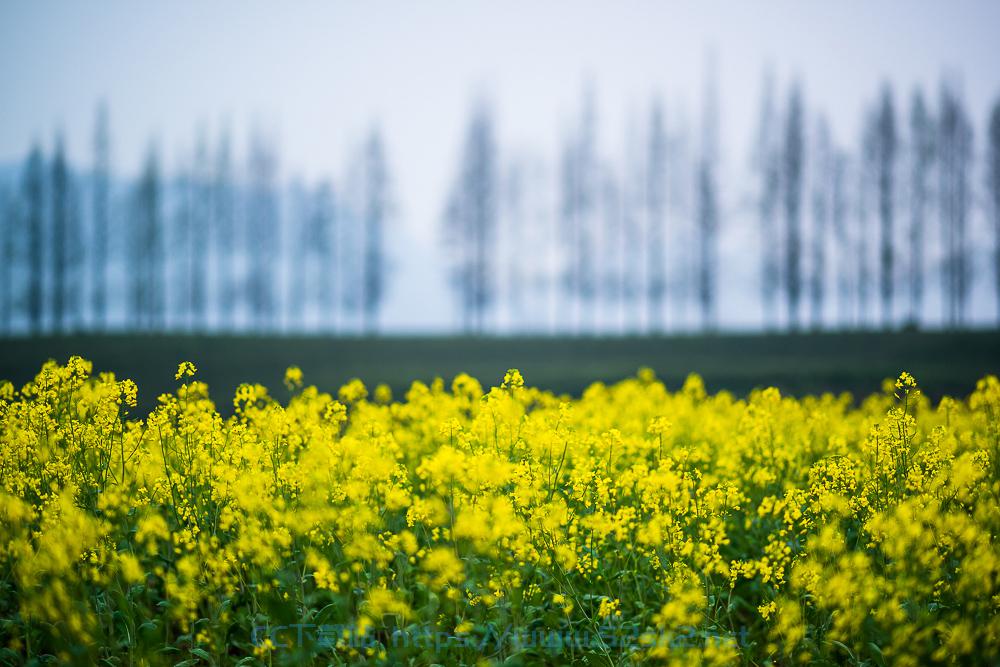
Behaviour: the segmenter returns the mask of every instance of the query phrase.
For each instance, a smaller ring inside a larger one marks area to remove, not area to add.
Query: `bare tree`
[[[526,232],[527,205],[526,180],[524,164],[519,160],[512,160],[506,168],[503,181],[502,225],[505,294],[511,327],[523,326],[525,295],[528,271],[525,260],[525,250],[521,242]]]
[[[997,301],[997,318],[1000,323],[1000,97],[994,103],[988,122],[987,173],[987,189],[993,220],[995,246],[994,251],[995,294]]]
[[[189,266],[189,316],[188,327],[194,329],[204,329],[206,322],[209,253],[211,240],[212,192],[212,176],[206,132],[203,128],[198,133],[194,153],[194,163],[191,169],[190,198],[191,234],[191,254]]]
[[[163,229],[161,215],[162,197],[159,162],[155,148],[150,147],[143,170],[135,189],[133,204],[133,219],[131,251],[129,257],[132,294],[133,326],[142,330],[154,330],[162,327],[164,314]]]
[[[870,230],[869,229],[871,200],[874,193],[872,184],[877,179],[877,119],[872,113],[866,113],[863,118],[860,149],[857,164],[856,175],[858,179],[855,203],[856,220],[855,248],[857,268],[856,288],[857,322],[860,327],[868,326],[869,299],[871,294],[872,271],[869,253]]]
[[[10,333],[13,329],[16,295],[14,282],[15,272],[15,265],[18,261],[17,246],[16,242],[20,231],[20,217],[15,198],[6,186],[0,186],[0,234],[0,334]]]
[[[536,319],[535,324],[539,331],[553,332],[555,328],[554,301],[558,297],[556,281],[556,249],[558,233],[558,216],[554,214],[554,204],[551,185],[553,174],[541,159],[533,156],[526,161],[525,192],[527,199],[525,208],[528,229],[521,244],[531,248],[533,260],[527,282],[533,314]]]
[[[288,317],[291,327],[295,328],[304,326],[306,305],[311,299],[312,289],[318,287],[311,260],[319,240],[312,238],[312,228],[314,203],[311,196],[301,179],[297,177],[292,179],[285,197],[290,211],[284,222],[291,238],[290,249],[295,259],[292,265],[287,299]]]
[[[334,328],[338,312],[338,259],[336,255],[336,221],[334,195],[332,185],[325,180],[310,189],[297,179],[291,186],[289,196],[292,212],[289,222],[293,227],[293,240],[291,247],[295,257],[290,288],[289,311],[291,327],[302,329],[311,318],[322,331]]]
[[[65,308],[65,331],[72,332],[78,330],[83,320],[85,298],[82,288],[84,280],[83,272],[85,264],[81,193],[77,179],[73,178],[71,170],[67,169],[66,211],[67,223],[65,282],[64,304]]]
[[[716,314],[715,310],[717,273],[716,250],[718,219],[718,205],[713,171],[709,162],[702,157],[698,169],[698,186],[699,258],[698,291],[702,328],[711,331],[716,327]]]
[[[824,116],[820,116],[816,124],[814,139],[815,147],[812,160],[812,223],[810,285],[811,325],[814,330],[822,329],[825,294],[826,257],[829,217],[831,205],[831,174],[830,135],[828,122]]]
[[[278,234],[280,213],[276,183],[277,177],[277,157],[273,144],[258,131],[251,135],[248,170],[249,174],[247,212],[248,239],[250,268],[245,284],[253,325],[259,329],[272,329],[277,323],[277,261],[280,256]]]
[[[576,258],[581,246],[576,237],[580,234],[577,197],[578,183],[578,162],[575,156],[576,146],[571,134],[569,139],[565,141],[560,158],[560,177],[559,181],[560,201],[559,209],[557,247],[565,250],[565,256],[560,257],[560,284],[563,295],[558,301],[561,305],[560,311],[557,315],[557,321],[564,328],[570,325],[574,317],[573,307],[579,291],[578,285],[580,278],[578,272],[581,262]]]
[[[942,88],[938,136],[939,160],[939,203],[945,256],[942,274],[944,300],[946,311],[946,322],[951,327],[959,326],[964,322],[970,277],[966,232],[970,195],[969,171],[972,153],[972,129],[963,105],[952,85],[946,83]]]
[[[232,161],[230,135],[225,128],[220,134],[217,145],[212,174],[212,218],[214,250],[217,310],[220,326],[225,329],[232,328],[234,324],[233,316],[235,311],[239,292],[236,288],[234,262],[237,251],[242,248],[242,235],[237,233],[234,185],[232,181]]]
[[[65,331],[67,320],[67,295],[69,282],[67,278],[70,261],[70,233],[69,176],[62,134],[57,134],[50,176],[50,211],[51,221],[49,235],[51,242],[50,269],[52,297],[50,302],[52,327],[58,331]]]
[[[883,87],[877,115],[877,131],[876,135],[878,206],[880,225],[880,250],[879,254],[880,276],[879,280],[881,303],[881,318],[883,327],[888,328],[893,324],[893,307],[894,247],[893,236],[895,192],[895,170],[897,147],[896,121],[891,88],[886,83]]]
[[[623,302],[621,311],[622,325],[627,326],[630,322],[632,327],[639,321],[642,286],[642,242],[643,176],[645,169],[640,133],[637,128],[641,123],[629,123],[626,138],[626,160],[621,194],[622,214],[622,264],[621,289]]]
[[[79,285],[82,278],[79,272],[82,254],[81,222],[76,191],[65,153],[64,141],[60,132],[57,136],[50,178],[50,213],[51,221],[49,232],[51,243],[51,267],[50,274],[52,281],[51,318],[53,327],[59,332],[67,332],[78,326],[80,320],[81,304]]]
[[[624,303],[623,289],[625,268],[624,261],[624,236],[622,188],[614,168],[611,164],[604,164],[602,169],[601,190],[603,229],[601,244],[605,260],[602,266],[601,285],[602,299],[606,306],[606,314],[602,321],[604,328],[614,328],[616,319],[620,325],[621,310]]]
[[[467,133],[459,174],[451,193],[445,213],[445,238],[453,253],[452,282],[458,296],[465,332],[483,332],[486,310],[495,298],[494,258],[492,251],[496,233],[497,215],[497,161],[491,109],[484,103],[480,103],[474,110]]]
[[[679,328],[687,324],[688,306],[697,304],[699,260],[696,250],[699,237],[697,221],[698,192],[697,183],[697,147],[689,129],[691,125],[687,120],[682,106],[676,105],[669,142],[668,173],[669,184],[667,197],[671,223],[671,242],[668,251],[670,269],[668,283],[673,323]]]
[[[379,314],[384,297],[387,266],[384,247],[385,227],[389,212],[389,179],[382,137],[379,128],[374,128],[369,135],[364,151],[364,203],[363,222],[364,228],[362,282],[363,295],[361,301],[364,331],[369,334],[377,331]]]
[[[320,326],[325,329],[333,329],[336,325],[338,314],[338,291],[337,231],[338,219],[333,185],[328,181],[324,181],[315,188],[311,202],[309,230],[310,248],[310,255],[313,259],[313,268],[309,273],[316,286],[311,291],[320,314],[319,321]]]
[[[838,321],[841,326],[845,326],[850,322],[852,260],[853,254],[848,226],[847,176],[848,160],[847,155],[841,149],[832,149],[831,164],[831,221],[837,249],[837,269]]]
[[[577,130],[569,139],[564,149],[562,160],[561,201],[561,227],[562,243],[568,250],[564,270],[564,286],[567,296],[567,302],[575,305],[575,312],[572,318],[578,333],[592,320],[593,300],[596,294],[596,282],[593,268],[595,257],[594,239],[596,211],[598,168],[596,154],[596,116],[593,90],[589,86],[583,93],[581,116]]]
[[[718,114],[714,62],[710,67],[703,99],[702,120],[702,137],[697,174],[698,280],[698,294],[702,329],[713,330],[716,325],[716,311],[718,268],[717,256],[718,252],[719,210],[716,174],[718,156],[717,135]]]
[[[779,136],[775,131],[777,124],[774,107],[774,76],[768,69],[764,74],[760,115],[752,162],[758,179],[757,212],[760,229],[761,259],[761,301],[763,306],[764,326],[769,329],[773,328],[777,320],[777,296],[780,280],[779,238],[776,221],[781,183],[781,153],[778,140]]]
[[[110,142],[109,119],[107,104],[103,102],[98,106],[93,140],[94,158],[92,178],[92,237],[90,250],[92,289],[91,311],[93,329],[102,330],[106,328],[108,291],[107,286],[107,273],[110,219]]]
[[[164,199],[173,207],[171,224],[172,238],[165,239],[166,245],[172,249],[165,257],[170,276],[166,286],[171,304],[168,308],[168,327],[175,326],[189,330],[192,324],[193,278],[193,263],[195,252],[193,198],[193,166],[185,156],[181,163]]]
[[[909,325],[916,326],[920,321],[923,310],[925,261],[924,252],[927,208],[930,196],[930,187],[929,180],[934,158],[935,147],[933,122],[926,107],[922,93],[918,90],[913,93],[910,116],[910,182],[909,193],[910,211],[908,281],[909,285]]]
[[[28,282],[28,309],[29,331],[36,332],[41,331],[44,303],[43,284],[44,264],[44,247],[45,229],[43,196],[44,192],[44,170],[42,153],[37,143],[32,147],[24,167],[21,186],[25,220],[26,232],[28,239],[28,264],[27,268]]]
[[[667,195],[667,137],[662,104],[658,98],[652,104],[649,116],[645,198],[647,237],[646,241],[647,265],[647,322],[650,330],[662,333],[664,326],[664,304],[667,288],[667,272],[665,247]]]
[[[793,331],[799,327],[799,309],[802,290],[801,231],[801,207],[804,152],[803,107],[800,88],[797,82],[791,89],[787,111],[783,157],[783,195],[785,226],[785,283],[789,325]]]

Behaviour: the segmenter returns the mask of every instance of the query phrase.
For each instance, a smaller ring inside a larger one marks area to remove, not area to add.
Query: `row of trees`
[[[554,166],[533,155],[500,152],[491,105],[483,102],[473,108],[455,177],[444,206],[442,231],[461,328],[466,331],[653,332],[720,327],[721,293],[753,295],[765,328],[891,327],[936,324],[960,328],[969,322],[973,278],[989,273],[1000,318],[1000,99],[991,110],[980,142],[956,85],[946,80],[933,99],[917,89],[903,105],[887,84],[865,111],[854,149],[835,134],[821,111],[809,108],[799,83],[780,95],[773,76],[765,75],[753,152],[745,177],[724,179],[718,139],[718,100],[713,76],[708,77],[696,125],[655,98],[641,118],[630,119],[621,156],[602,151],[594,91],[585,89],[578,114],[565,130]],[[108,110],[98,109],[89,167],[73,169],[58,136],[49,156],[33,146],[18,175],[1,190],[0,330],[29,332],[119,328],[134,330],[377,331],[387,289],[388,222],[394,215],[383,139],[373,130],[353,156],[342,184],[281,180],[276,143],[264,132],[251,132],[243,161],[237,163],[228,131],[211,142],[202,131],[168,175],[154,146],[133,183],[113,178]]]
[[[975,153],[973,123],[954,82],[945,80],[934,103],[920,89],[913,92],[903,112],[888,83],[864,114],[856,150],[836,138],[823,112],[808,110],[801,85],[793,82],[784,97],[778,95],[773,75],[765,74],[747,192],[726,193],[737,205],[725,207],[720,187],[716,92],[711,76],[703,97],[699,141],[693,142],[682,114],[668,127],[663,101],[654,98],[644,121],[630,124],[623,160],[612,160],[598,151],[593,93],[585,90],[578,120],[564,139],[554,186],[516,155],[503,168],[490,108],[482,103],[474,110],[443,221],[451,259],[452,281],[466,331],[491,328],[490,317],[504,311],[513,330],[532,326],[523,306],[524,284],[549,293],[556,331],[661,331],[682,328],[714,329],[718,322],[720,288],[743,289],[744,285],[720,285],[726,275],[735,283],[743,273],[720,265],[720,246],[728,233],[755,243],[729,250],[728,264],[740,265],[749,246],[759,247],[759,300],[765,329],[923,326],[932,323],[955,328],[969,324],[970,296],[977,265],[991,276],[1000,320],[1000,99],[991,108],[979,156]],[[928,306],[928,282],[936,281],[936,313]],[[973,236],[972,223],[978,210],[986,224]],[[739,234],[749,217],[757,222],[752,234]],[[994,248],[988,257],[976,252],[986,240]],[[982,190],[974,175],[982,164]]]
[[[384,229],[391,211],[388,170],[381,132],[373,130],[352,160],[348,170],[349,190],[335,191],[329,180],[310,185],[295,179],[287,189],[280,184],[276,145],[261,131],[251,132],[243,170],[235,163],[230,135],[224,130],[212,147],[204,131],[197,134],[193,149],[168,177],[155,147],[150,147],[137,180],[125,184],[112,177],[109,114],[102,104],[96,118],[91,169],[71,170],[60,136],[48,158],[37,144],[30,150],[17,183],[0,193],[3,220],[0,330],[29,332],[121,329],[145,331],[180,330],[332,330],[337,327],[376,331],[385,291]]]
[[[941,322],[952,328],[967,323],[975,252],[968,235],[976,200],[972,122],[954,83],[945,80],[934,109],[920,89],[913,92],[905,112],[898,111],[892,87],[884,85],[875,103],[864,113],[858,149],[854,155],[835,140],[824,116],[816,114],[811,147],[808,143],[801,89],[796,85],[791,89],[783,124],[776,122],[773,106],[773,83],[766,83],[755,167],[759,186],[759,221],[764,238],[762,296],[769,322],[775,321],[779,293],[784,291],[788,323],[793,329],[801,324],[800,302],[808,296],[811,327],[822,326],[827,291],[835,291],[838,321],[891,328],[902,323],[916,327],[929,317],[925,306],[928,275],[940,275]],[[1000,100],[996,101],[987,124],[984,192],[995,201],[983,205],[997,252],[992,262],[1000,317],[1000,209],[996,204],[1000,173],[995,157],[1000,151]],[[828,281],[828,255],[835,258],[835,281]],[[775,237],[779,206],[785,238]],[[806,202],[812,202],[808,230],[802,213]],[[813,240],[806,253],[802,241],[804,232]],[[806,170],[810,171],[808,187],[802,183]],[[785,251],[781,258],[772,250],[781,246]],[[868,305],[877,298],[877,315]]]
[[[473,110],[459,166],[444,212],[444,242],[450,253],[451,281],[466,332],[498,327],[496,314],[505,307],[510,330],[539,328],[539,318],[530,312],[526,292],[549,294],[544,308],[556,332],[582,332],[638,329],[664,331],[670,294],[682,309],[692,299],[706,329],[717,325],[719,202],[717,163],[715,93],[710,86],[705,97],[701,141],[696,159],[688,165],[685,135],[668,136],[662,103],[655,101],[650,111],[645,147],[638,133],[629,134],[628,156],[618,168],[598,151],[596,103],[592,89],[585,90],[579,116],[564,138],[553,178],[545,179],[548,171],[539,161],[517,155],[501,168],[491,108],[482,102]],[[695,188],[692,202],[684,181],[692,175]]]

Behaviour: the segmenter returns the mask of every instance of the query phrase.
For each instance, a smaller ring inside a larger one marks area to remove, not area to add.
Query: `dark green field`
[[[726,389],[743,394],[756,387],[773,385],[790,394],[849,391],[858,396],[879,390],[881,380],[907,370],[915,375],[928,395],[967,395],[982,375],[1000,373],[1000,333],[983,331],[954,333],[849,333],[603,338],[506,337],[500,338],[355,338],[129,335],[18,338],[0,340],[0,377],[21,384],[30,378],[47,358],[64,361],[76,353],[94,361],[96,371],[113,370],[120,377],[131,377],[139,383],[141,406],[150,407],[158,394],[175,389],[173,375],[179,361],[192,360],[199,368],[198,378],[208,382],[219,407],[227,411],[234,388],[241,382],[258,382],[269,387],[274,395],[285,398],[282,377],[286,366],[299,365],[307,382],[333,392],[349,378],[360,377],[370,386],[385,381],[399,397],[414,379],[428,381],[439,375],[449,380],[462,370],[476,376],[487,386],[499,381],[507,368],[518,367],[529,384],[576,395],[592,381],[614,381],[633,374],[640,366],[651,366],[670,388],[678,388],[689,371],[702,374],[710,391]]]

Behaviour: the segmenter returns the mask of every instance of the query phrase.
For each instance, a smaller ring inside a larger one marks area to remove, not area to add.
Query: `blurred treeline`
[[[595,94],[586,87],[577,119],[561,138],[562,148],[555,163],[499,147],[494,110],[485,100],[473,106],[452,187],[443,202],[439,235],[448,265],[423,267],[424,272],[449,271],[461,329],[468,332],[632,333],[719,329],[721,292],[732,289],[751,294],[764,329],[887,329],[933,325],[957,328],[986,319],[970,313],[974,286],[993,295],[1000,319],[1000,97],[980,122],[968,111],[957,83],[944,79],[936,91],[898,92],[887,82],[864,107],[860,137],[838,137],[821,109],[809,108],[799,81],[779,89],[772,74],[764,74],[754,148],[737,183],[723,183],[723,155],[718,138],[719,101],[714,80],[708,76],[697,122],[691,122],[657,97],[628,129],[622,153],[614,158],[600,151]],[[134,182],[114,176],[109,110],[99,105],[89,154],[71,161],[58,134],[47,154],[37,142],[1,192],[0,332],[12,333],[95,331],[302,331],[378,333],[392,281],[425,279],[391,270],[395,223],[403,212],[395,206],[387,147],[377,127],[360,142],[343,182],[282,179],[276,142],[263,132],[252,132],[239,161],[230,132],[197,133],[187,154],[169,170],[154,144]],[[722,261],[752,264],[753,284],[727,285]],[[740,226],[749,242],[736,259],[720,254],[726,237]]]

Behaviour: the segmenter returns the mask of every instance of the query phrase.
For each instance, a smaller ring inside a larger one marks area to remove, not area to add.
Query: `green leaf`
[[[190,653],[201,658],[206,661],[210,664],[214,665],[215,663],[213,658],[208,652],[201,648],[194,648],[190,650]]]

